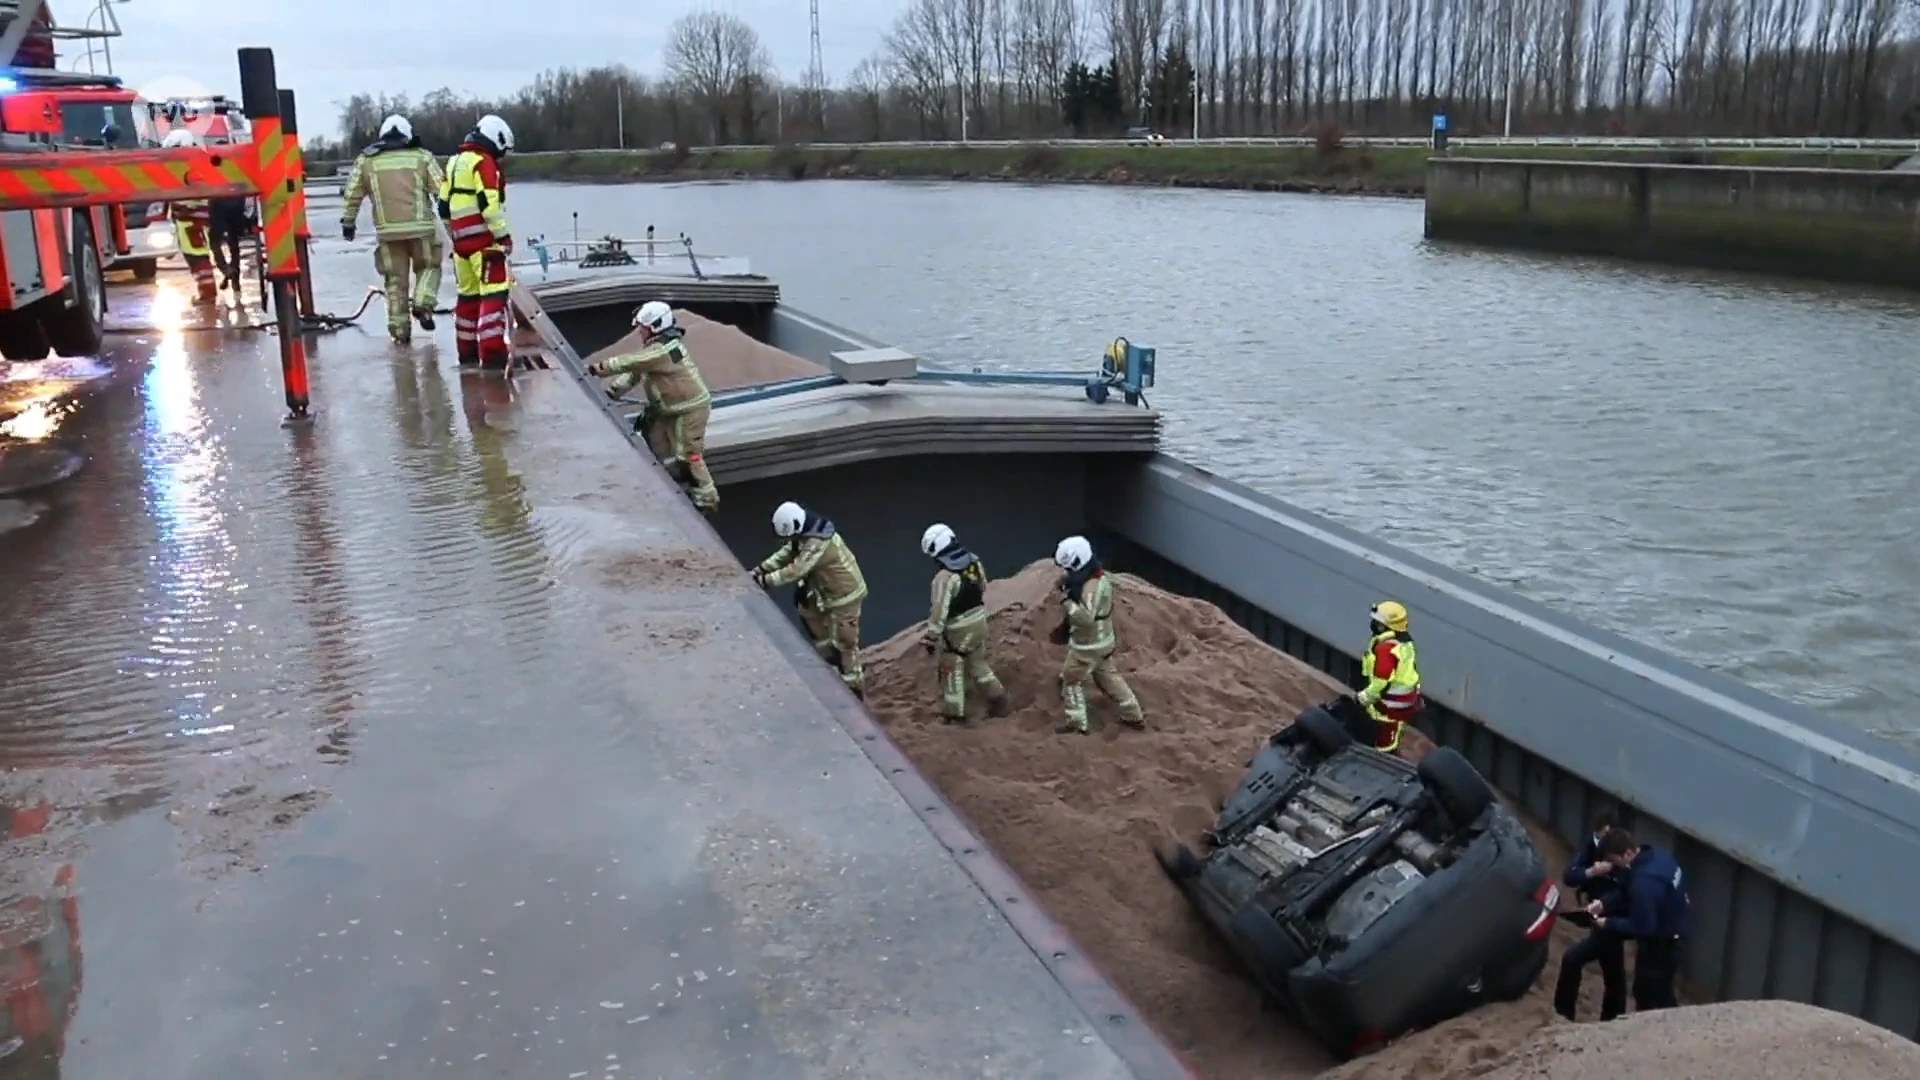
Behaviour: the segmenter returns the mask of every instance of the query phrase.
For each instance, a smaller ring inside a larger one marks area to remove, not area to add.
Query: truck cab
[[[109,267],[143,271],[129,240],[129,210],[144,216],[147,205],[113,206],[0,212],[0,354],[11,360],[37,360],[55,351],[63,355],[91,355],[99,350],[104,331],[106,296],[104,276]],[[0,69],[0,152],[24,154],[136,148],[152,144],[152,128],[138,94],[113,77],[14,67]]]

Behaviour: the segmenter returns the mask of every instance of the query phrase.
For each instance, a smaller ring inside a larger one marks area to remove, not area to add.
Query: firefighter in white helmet
[[[1089,726],[1085,685],[1090,680],[1115,701],[1123,722],[1132,728],[1145,728],[1142,709],[1133,691],[1111,664],[1118,643],[1114,625],[1115,591],[1113,578],[1102,568],[1089,541],[1083,536],[1069,536],[1058,543],[1054,558],[1063,575],[1059,581],[1063,596],[1063,621],[1054,638],[1067,644],[1067,654],[1060,678],[1066,716],[1055,732],[1087,734]]]
[[[977,685],[986,696],[988,714],[1000,718],[1010,713],[1006,691],[991,666],[986,597],[987,576],[978,556],[960,544],[954,530],[941,522],[928,527],[921,538],[921,551],[938,564],[932,583],[930,611],[926,625],[925,650],[939,659],[937,669],[943,697],[942,719],[948,723],[964,723],[966,684]]]
[[[611,378],[606,391],[617,398],[639,383],[646,397],[644,433],[653,452],[679,480],[688,484],[693,503],[705,513],[715,513],[719,504],[719,494],[704,459],[704,440],[710,416],[710,393],[684,341],[684,332],[668,303],[652,300],[638,307],[632,321],[641,338],[641,348],[589,366],[589,375]]]
[[[859,655],[861,606],[869,590],[853,553],[832,522],[792,501],[781,503],[771,518],[774,533],[785,543],[751,572],[755,582],[769,589],[794,583],[801,592],[795,597],[802,621],[818,653],[838,668],[844,681],[857,696],[864,693],[863,671]]]
[[[396,114],[382,120],[377,141],[365,148],[357,159],[346,182],[341,223],[343,238],[352,242],[357,232],[356,222],[362,203],[371,197],[377,243],[374,250],[376,268],[382,276],[387,304],[389,334],[397,343],[408,343],[411,333],[410,317],[431,332],[444,255],[436,206],[446,178],[433,154],[423,148],[407,118]]]
[[[168,215],[174,224],[176,243],[196,285],[196,302],[203,304],[218,303],[219,295],[212,248],[210,203],[204,199],[183,199],[169,204]],[[179,126],[169,131],[161,144],[166,150],[200,146],[200,140],[187,127]]]
[[[462,365],[478,365],[505,371],[509,365],[507,297],[511,286],[507,262],[514,246],[504,210],[505,182],[499,163],[515,147],[512,129],[497,115],[489,114],[482,117],[450,160],[440,195],[439,215],[446,221],[453,250],[458,294],[455,311],[457,358]]]

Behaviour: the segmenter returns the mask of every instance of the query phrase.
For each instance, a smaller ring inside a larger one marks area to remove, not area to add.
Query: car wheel
[[[1243,908],[1233,916],[1229,928],[1231,936],[1242,948],[1249,966],[1259,983],[1278,999],[1284,996],[1289,973],[1311,956],[1261,907],[1254,905]]]
[[[1184,844],[1175,844],[1168,847],[1155,849],[1154,855],[1165,873],[1176,882],[1186,881],[1199,877],[1203,870],[1203,864],[1196,854]]]
[[[1432,751],[1417,767],[1419,778],[1456,826],[1464,827],[1476,820],[1496,801],[1496,796],[1485,780],[1459,752],[1446,746]]]
[[[106,291],[102,266],[94,241],[91,223],[84,215],[75,217],[72,231],[71,278],[68,286],[70,306],[55,306],[63,301],[51,299],[42,302],[50,306],[41,320],[45,334],[54,349],[64,356],[90,356],[98,354],[104,341]]]
[[[1355,740],[1342,722],[1321,706],[1313,706],[1302,712],[1296,719],[1295,723],[1315,748],[1330,756],[1352,745]]]
[[[39,319],[30,311],[0,312],[0,355],[11,361],[35,361],[45,359],[51,352],[51,346],[42,330]]]

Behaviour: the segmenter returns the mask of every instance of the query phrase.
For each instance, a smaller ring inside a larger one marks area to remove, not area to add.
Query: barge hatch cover
[[[51,823],[29,841],[8,842],[0,902],[10,908],[71,888],[79,897],[63,1077],[702,1076],[762,1079],[817,1076],[1170,1077],[1185,1071],[982,847],[955,856],[971,834],[902,760],[884,773],[885,737],[859,727],[846,695],[658,470],[635,456],[563,369],[505,381],[454,371],[449,318],[433,344],[388,347],[375,314],[356,330],[312,343],[314,425],[283,429],[275,342],[267,334],[193,333],[113,339],[125,383],[102,393],[60,432],[93,457],[32,528],[1,537],[0,805],[50,807]],[[352,308],[323,286],[364,277],[365,251],[316,255],[322,307]]]

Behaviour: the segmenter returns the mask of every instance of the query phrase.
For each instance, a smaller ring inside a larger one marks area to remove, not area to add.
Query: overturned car
[[[1517,999],[1532,987],[1545,964],[1560,895],[1528,835],[1466,759],[1451,749],[1437,749],[1417,766],[1354,741],[1351,698],[1308,709],[1259,750],[1207,836],[1204,856],[1183,845],[1159,852],[1164,869],[1220,932],[1269,997],[1342,1056],[1466,1012],[1485,1002]]]

